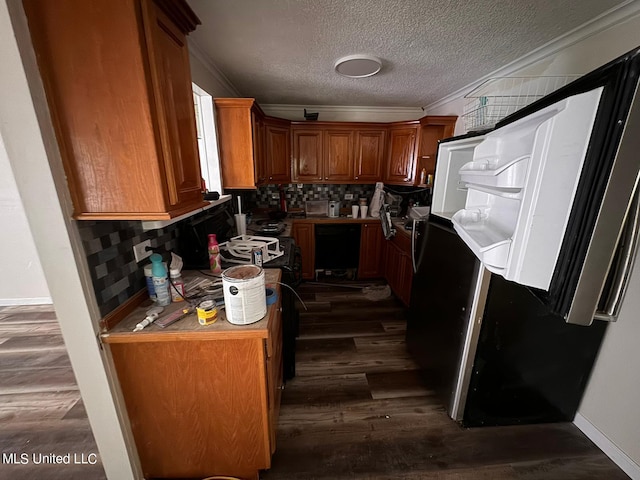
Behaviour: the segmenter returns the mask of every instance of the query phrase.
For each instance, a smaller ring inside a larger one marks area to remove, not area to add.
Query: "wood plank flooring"
[[[287,384],[283,394],[278,428],[277,447],[270,470],[261,474],[263,480],[344,479],[532,480],[565,479],[624,479],[629,478],[571,423],[526,426],[465,429],[449,419],[438,400],[423,382],[414,363],[406,351],[404,341],[405,311],[394,298],[374,302],[367,300],[359,289],[307,284],[301,285],[300,292],[309,310],[301,310],[300,336],[297,342],[297,376]]]
[[[299,290],[310,310],[302,311],[297,356],[297,376],[287,384],[282,397],[276,451],[271,469],[261,474],[263,480],[345,479],[472,480],[624,479],[629,478],[573,425],[568,423],[529,426],[464,429],[449,419],[439,401],[422,381],[404,346],[404,310],[394,298],[371,302],[358,289],[304,284]],[[94,441],[52,307],[0,307],[0,453],[55,454],[98,452]],[[10,464],[0,459],[0,479],[104,479],[102,465],[33,465]]]
[[[0,479],[31,480],[106,479],[100,459],[96,465],[73,463],[82,461],[81,454],[86,459],[89,454],[98,452],[52,306],[39,306],[0,307]],[[34,463],[34,453],[36,462],[41,456],[70,454],[70,464]],[[28,464],[11,463],[7,455],[16,454],[19,462],[21,453],[27,454]]]

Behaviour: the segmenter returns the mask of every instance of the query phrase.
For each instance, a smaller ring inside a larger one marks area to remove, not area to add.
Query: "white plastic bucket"
[[[226,317],[230,323],[238,325],[246,325],[259,321],[266,315],[267,309],[266,303],[265,280],[264,270],[256,265],[242,265],[229,268],[222,272],[222,278]]]

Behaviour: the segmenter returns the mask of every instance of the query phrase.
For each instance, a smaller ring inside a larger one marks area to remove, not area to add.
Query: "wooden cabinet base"
[[[212,475],[231,475],[243,478],[255,477],[258,470],[269,468],[271,454],[268,421],[263,409],[267,402],[264,363],[264,342],[260,339],[252,338],[244,340],[121,343],[110,345],[117,371],[145,478],[205,477]]]

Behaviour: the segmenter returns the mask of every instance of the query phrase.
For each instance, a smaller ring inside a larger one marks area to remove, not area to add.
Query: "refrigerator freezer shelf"
[[[525,184],[528,165],[529,155],[524,155],[517,158],[507,161],[499,157],[484,158],[476,159],[462,166],[459,172],[461,181],[468,184],[474,184],[501,189],[505,188],[514,189],[522,189]]]
[[[511,236],[502,227],[491,222],[491,217],[486,210],[479,208],[473,209],[464,209],[457,212],[452,218],[452,222],[456,231],[478,258],[489,268],[504,269],[507,264],[511,243]]]

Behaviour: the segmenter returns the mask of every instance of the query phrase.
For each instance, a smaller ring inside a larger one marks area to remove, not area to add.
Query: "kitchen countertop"
[[[278,302],[268,306],[266,315],[260,321],[247,325],[235,325],[227,322],[224,308],[218,312],[218,318],[216,322],[207,326],[200,325],[195,311],[177,322],[164,328],[152,324],[137,333],[132,331],[136,324],[144,319],[146,310],[155,305],[148,299],[144,302],[109,331],[101,335],[102,342],[107,343],[151,342],[183,340],[236,339],[251,337],[268,338],[269,324],[274,321],[277,312]],[[265,268],[265,285],[275,289],[280,296],[280,286],[276,283],[281,281],[281,270]],[[188,302],[175,302],[166,307],[160,318],[188,306]],[[214,277],[207,277],[196,271],[183,271],[183,277],[186,284],[195,277],[215,281]]]

